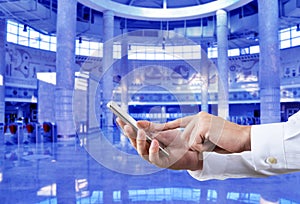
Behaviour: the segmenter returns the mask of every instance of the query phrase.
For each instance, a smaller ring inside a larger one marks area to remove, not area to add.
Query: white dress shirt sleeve
[[[299,112],[289,118],[288,122],[259,125],[252,126],[251,131],[251,152],[249,151],[233,154],[220,154],[213,152],[204,152],[204,156],[203,169],[198,171],[189,171],[190,175],[199,180],[218,179],[234,178],[253,177],[260,177],[286,173],[288,173],[300,170],[300,112]]]

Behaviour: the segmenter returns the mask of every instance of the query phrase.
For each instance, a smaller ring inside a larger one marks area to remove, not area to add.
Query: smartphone
[[[108,101],[107,107],[117,116],[123,121],[127,124],[131,125],[134,129],[136,131],[138,131],[138,126],[137,128],[136,120],[130,116],[127,112],[123,111],[119,105],[115,102],[114,101],[110,101],[109,103]],[[169,156],[169,154],[163,147],[161,143],[159,147],[159,148],[162,153],[166,156]],[[152,138],[147,135],[146,134],[146,138],[147,142],[151,143],[152,139]]]

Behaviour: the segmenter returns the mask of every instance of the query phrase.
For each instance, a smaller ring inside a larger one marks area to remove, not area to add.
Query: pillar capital
[[[104,18],[105,16],[109,17],[110,16],[114,16],[115,15],[113,11],[109,10],[105,10],[103,13]]]
[[[217,26],[219,26],[226,25],[227,27],[227,12],[224,10],[218,10],[216,13],[217,22]]]

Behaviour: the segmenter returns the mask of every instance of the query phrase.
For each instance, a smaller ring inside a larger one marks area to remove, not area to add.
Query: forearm
[[[233,153],[247,151],[251,150],[251,126],[243,126],[223,119],[223,118],[216,116],[211,116],[211,122],[210,127],[207,132],[206,134],[206,138],[218,146],[227,151]]]
[[[230,149],[227,151],[238,153],[236,152],[250,151],[251,149],[251,126],[238,125],[238,124],[227,121],[226,120],[224,127],[222,136],[228,138],[230,138],[230,140],[226,140],[226,142],[231,143],[226,146],[232,147],[235,148],[230,151]]]

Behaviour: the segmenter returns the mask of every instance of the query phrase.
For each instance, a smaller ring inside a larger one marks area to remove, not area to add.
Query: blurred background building
[[[300,2],[296,0],[281,0],[272,2],[255,0],[181,0],[68,0],[0,0],[0,121],[2,130],[1,145],[4,150],[10,145],[33,145],[48,142],[53,143],[65,141],[84,144],[87,133],[96,133],[100,130],[111,143],[117,146],[127,144],[115,125],[114,116],[106,109],[106,103],[110,100],[115,100],[136,119],[147,119],[152,121],[163,122],[204,111],[223,117],[239,124],[248,125],[285,121],[300,108]],[[123,195],[117,190],[117,202],[135,193]],[[29,153],[23,149],[15,155],[19,162],[20,154]],[[51,146],[50,159],[56,150]],[[14,151],[10,149],[9,156],[13,156]]]

